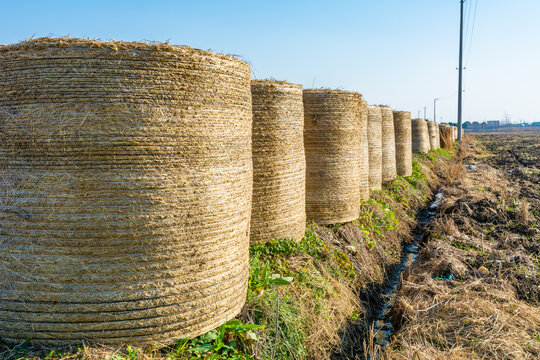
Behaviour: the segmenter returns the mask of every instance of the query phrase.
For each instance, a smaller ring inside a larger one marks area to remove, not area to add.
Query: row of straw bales
[[[393,111],[389,106],[368,106],[360,93],[325,89],[307,89],[285,82],[252,80],[249,65],[230,56],[165,44],[107,42],[73,39],[38,39],[0,48],[0,297],[0,337],[12,342],[30,338],[37,343],[71,344],[86,339],[117,343],[147,344],[200,335],[236,316],[245,302],[249,264],[248,243],[286,237],[301,240],[307,219],[326,225],[358,219],[361,201],[398,175],[411,175],[416,127],[408,112]],[[441,145],[446,140],[441,126]]]

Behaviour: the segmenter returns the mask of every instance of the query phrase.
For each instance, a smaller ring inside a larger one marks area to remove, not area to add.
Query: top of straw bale
[[[17,43],[5,45],[0,45],[0,52],[20,52],[19,56],[33,56],[33,51],[48,51],[52,56],[61,54],[57,50],[66,49],[70,49],[103,50],[103,53],[107,53],[112,55],[126,55],[126,51],[135,51],[166,54],[172,56],[183,56],[192,54],[196,54],[202,56],[208,56],[212,58],[220,58],[236,62],[248,66],[246,63],[230,55],[216,53],[198,49],[183,45],[172,45],[168,43],[156,42],[128,42],[113,40],[103,42],[95,39],[85,39],[65,37],[61,38],[42,37],[42,38],[31,39]]]

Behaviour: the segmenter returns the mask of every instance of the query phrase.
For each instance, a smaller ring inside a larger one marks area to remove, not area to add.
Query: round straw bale
[[[457,141],[458,137],[458,128],[457,126],[453,126],[454,140],[452,141]]]
[[[394,111],[393,113],[395,137],[396,157],[396,164],[397,174],[401,176],[408,176],[412,175],[412,144],[411,121],[411,113],[406,111]]]
[[[368,139],[369,161],[368,159],[369,167],[369,184],[370,190],[380,190],[382,187],[382,116],[381,107],[374,105],[368,105]]]
[[[200,335],[234,317],[244,305],[249,270],[248,253],[252,188],[250,67],[233,57],[172,45],[44,38],[0,47],[0,240],[0,337],[10,341],[22,341],[29,338],[38,343],[66,344],[88,339],[110,343],[147,344]]]
[[[438,132],[437,125],[435,122],[431,121],[426,121],[428,128],[429,139],[430,145],[431,150],[435,150],[439,148],[437,141],[437,136]]]
[[[431,149],[427,122],[423,119],[417,118],[412,120],[412,149],[413,153],[427,153]]]
[[[452,137],[453,131],[451,127],[447,124],[440,124],[439,128],[440,142],[440,147],[445,149],[447,150],[451,150],[452,146]]]
[[[360,193],[361,199],[367,200],[370,196],[369,181],[369,156],[368,133],[367,123],[368,119],[368,106],[366,101],[362,101],[362,116],[361,121],[362,133],[362,137],[360,165]]]
[[[304,236],[306,222],[305,205],[305,160],[303,136],[304,120],[302,90],[300,85],[268,80],[253,80],[251,84],[253,113],[253,167],[254,177],[250,240],[255,241],[266,241],[277,238],[289,238],[299,240]]]
[[[384,183],[395,179],[397,174],[396,165],[395,139],[393,115],[392,109],[388,106],[380,105],[382,117],[382,182]]]
[[[440,148],[440,137],[439,124],[435,122],[436,136],[436,144],[437,148]]]
[[[320,224],[330,224],[351,221],[358,218],[360,209],[360,182],[361,126],[361,95],[357,93],[338,90],[320,89],[308,89],[303,92],[305,122],[304,123],[304,137],[306,157],[306,211],[308,220],[313,220]]]

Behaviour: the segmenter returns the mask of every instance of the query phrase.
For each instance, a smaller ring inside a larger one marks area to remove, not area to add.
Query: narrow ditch
[[[400,264],[396,266],[385,287],[383,287],[376,303],[379,304],[372,313],[371,324],[373,328],[374,340],[375,344],[383,347],[389,344],[391,336],[395,330],[391,320],[391,316],[398,286],[403,272],[409,268],[413,263],[418,255],[419,247],[424,240],[426,228],[435,214],[437,209],[440,205],[443,196],[442,192],[438,192],[428,204],[428,206],[419,210],[417,214],[417,224],[412,232],[413,238],[413,242],[408,244],[404,244],[402,250],[402,255]]]

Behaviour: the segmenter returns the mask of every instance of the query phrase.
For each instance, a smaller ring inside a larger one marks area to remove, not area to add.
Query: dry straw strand
[[[358,218],[360,209],[360,166],[361,140],[361,94],[339,90],[319,89],[306,89],[303,94],[304,106],[304,138],[306,157],[306,212],[308,220],[312,220],[320,224],[330,224],[351,221]]]
[[[171,342],[180,338],[200,335],[234,317],[243,306],[247,289],[249,232],[252,188],[250,67],[233,57],[172,45],[45,38],[0,47],[0,237],[0,338],[18,342],[31,337],[34,342],[61,344],[91,339],[112,343],[146,344]]]
[[[362,139],[360,165],[360,173],[361,177],[360,182],[360,194],[361,198],[365,200],[369,199],[370,195],[369,180],[369,156],[368,133],[368,129],[367,125],[368,119],[368,105],[366,101],[362,101],[362,115],[361,119],[362,135]]]
[[[381,107],[374,105],[368,105],[368,130],[369,170],[369,184],[370,190],[381,190],[382,186],[382,118]]]
[[[389,106],[381,105],[382,123],[382,137],[381,135],[382,143],[382,182],[385,183],[394,180],[397,174],[396,164],[395,137],[394,127],[393,112]]]
[[[412,144],[411,121],[411,113],[406,111],[394,111],[393,113],[395,136],[396,160],[396,164],[397,174],[401,176],[408,176],[412,175]]]
[[[253,193],[253,200],[250,237],[252,241],[266,241],[277,238],[288,238],[299,240],[304,236],[306,222],[305,205],[305,160],[303,134],[304,118],[303,110],[302,89],[300,85],[269,80],[253,80],[251,85],[252,93],[253,119],[253,170],[254,174]]]
[[[426,120],[419,118],[415,118],[417,119],[412,119],[412,153],[427,153],[431,148],[429,137],[428,126]]]

